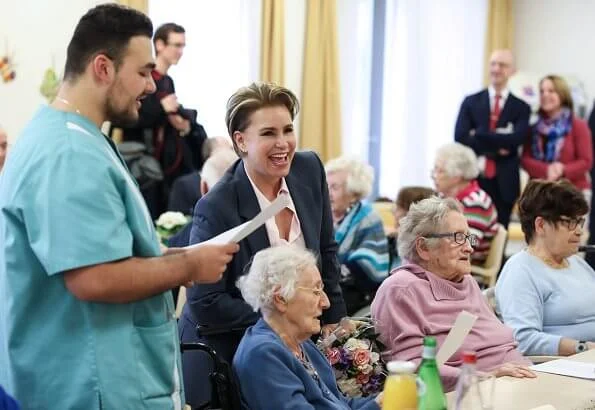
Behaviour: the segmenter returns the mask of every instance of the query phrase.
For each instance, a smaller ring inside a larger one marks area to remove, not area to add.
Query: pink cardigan
[[[382,357],[386,360],[405,360],[420,363],[423,337],[428,335],[435,336],[440,347],[460,311],[465,310],[477,316],[477,320],[461,347],[440,369],[445,390],[449,391],[454,388],[459,375],[462,362],[462,352],[473,349],[477,354],[477,369],[483,371],[490,371],[507,362],[517,362],[531,364],[516,348],[517,344],[514,340],[512,330],[499,321],[487,303],[476,281],[468,274],[459,284],[443,279],[414,264],[408,264],[400,267],[382,283],[371,306],[372,317],[376,321],[380,341],[387,347]]]

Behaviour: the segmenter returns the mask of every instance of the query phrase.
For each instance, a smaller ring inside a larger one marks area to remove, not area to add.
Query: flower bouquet
[[[380,354],[384,346],[379,342],[371,319],[356,319],[347,318],[342,320],[340,326],[327,338],[318,342],[318,347],[326,356],[334,371],[338,386],[342,393],[349,397],[364,397],[378,393],[382,391],[386,377],[386,372],[384,364],[381,359]]]
[[[156,230],[159,236],[161,241],[165,244],[170,237],[174,235],[181,230],[184,226],[190,222],[190,218],[186,216],[180,212],[173,212],[169,211],[160,215],[156,222]]]

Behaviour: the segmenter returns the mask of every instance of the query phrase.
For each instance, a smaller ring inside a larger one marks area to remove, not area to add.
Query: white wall
[[[9,83],[0,82],[0,123],[6,130],[12,143],[38,107],[45,102],[39,91],[45,70],[53,65],[56,71],[61,75],[65,60],[67,46],[77,22],[86,11],[97,4],[107,2],[99,0],[20,0],[16,2],[12,0],[0,0],[0,57],[7,51],[14,54],[16,76],[15,80]]]
[[[208,136],[226,136],[225,114],[227,99],[240,87],[245,86],[258,79],[260,64],[260,38],[261,2],[257,0],[200,0],[150,0],[149,5],[149,13],[155,29],[167,22],[174,22],[183,26],[186,31],[186,46],[183,57],[177,65],[172,67],[169,72],[175,83],[177,99],[187,108],[197,109],[198,113],[197,121],[205,127]]]
[[[595,53],[593,49],[593,39],[595,39],[595,1],[589,0],[515,0],[514,6],[515,18],[515,51],[519,70],[535,73],[540,75],[551,73],[566,75],[574,75],[579,79],[583,81],[589,98],[587,105],[589,112],[592,99],[595,98]]]

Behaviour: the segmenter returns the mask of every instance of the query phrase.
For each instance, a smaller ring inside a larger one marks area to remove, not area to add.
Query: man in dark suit
[[[455,129],[455,141],[468,146],[474,150],[478,157],[482,173],[478,179],[481,188],[489,194],[497,209],[499,222],[508,229],[511,211],[520,193],[519,168],[519,148],[527,137],[529,126],[530,108],[528,104],[510,93],[507,85],[509,77],[514,73],[514,65],[512,53],[508,50],[497,50],[492,53],[489,66],[490,87],[465,98],[461,106]]]

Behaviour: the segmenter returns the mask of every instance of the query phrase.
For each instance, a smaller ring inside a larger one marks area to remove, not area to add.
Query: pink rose
[[[369,374],[359,373],[356,377],[356,382],[361,385],[364,385],[368,383],[370,379],[370,375]]]
[[[368,350],[362,349],[357,349],[353,354],[353,364],[357,367],[363,366],[369,363],[370,359],[370,354]]]
[[[327,360],[328,360],[331,366],[339,362],[340,360],[341,354],[338,348],[331,348],[326,351]]]

